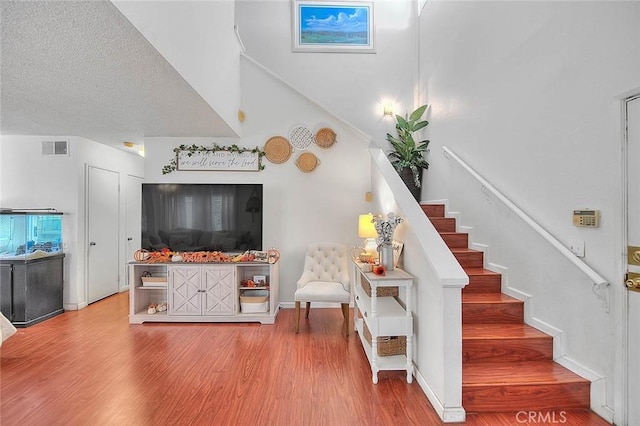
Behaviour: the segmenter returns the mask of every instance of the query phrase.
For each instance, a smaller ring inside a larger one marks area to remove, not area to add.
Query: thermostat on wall
[[[600,210],[573,210],[573,225],[579,227],[592,227],[594,228],[599,227]]]

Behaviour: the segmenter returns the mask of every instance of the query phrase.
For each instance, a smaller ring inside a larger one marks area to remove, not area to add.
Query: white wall
[[[280,302],[292,303],[297,280],[302,271],[305,247],[312,241],[336,241],[352,247],[361,242],[357,234],[358,215],[369,211],[371,207],[364,197],[370,189],[368,144],[360,135],[262,70],[246,58],[241,63],[243,92],[242,108],[246,113],[241,139],[145,138],[145,182],[215,182],[262,183],[264,187],[264,207],[263,249],[274,247],[280,251]],[[289,132],[296,124],[304,124],[314,130],[318,126],[330,126],[337,134],[338,142],[330,148],[322,149],[313,144],[308,149],[320,159],[320,166],[311,173],[302,173],[294,163],[300,151],[295,151],[288,161],[282,164],[272,164],[264,157],[265,170],[259,172],[214,172],[176,171],[162,176],[162,167],[170,162],[174,156],[173,149],[182,144],[210,145],[214,142],[220,145],[236,144],[245,147],[263,147],[268,138],[278,135],[288,137]]]
[[[382,101],[392,102],[400,114],[413,110],[414,88],[416,73],[416,6],[413,0],[374,0],[376,54],[314,53],[292,53],[292,0],[236,0],[236,20],[247,54],[281,77],[309,98],[323,106],[342,119],[358,128],[378,142],[384,140],[386,133],[394,128],[390,120],[385,120],[382,115]]]
[[[208,1],[113,1],[114,4],[143,35],[167,60],[221,117],[231,127],[227,136],[236,136],[241,128],[237,117],[240,101],[239,45],[234,30],[234,2],[230,0]]]
[[[3,135],[0,145],[0,206],[8,208],[34,208],[51,207],[64,212],[63,219],[63,240],[65,247],[63,304],[65,309],[70,310],[81,308],[87,304],[85,274],[86,245],[85,230],[85,168],[87,164],[120,172],[121,194],[121,216],[120,237],[122,242],[120,253],[120,289],[124,288],[125,282],[124,267],[126,260],[124,256],[125,241],[124,232],[124,212],[126,197],[124,191],[127,173],[143,176],[143,158],[79,137],[55,137],[56,140],[69,140],[69,156],[41,156],[41,140],[55,140],[47,136],[13,136]]]
[[[640,2],[464,2],[428,1],[420,18],[420,84],[423,101],[432,105],[428,135],[431,140],[430,168],[426,175],[426,199],[450,199],[451,210],[460,211],[460,224],[474,227],[474,242],[490,244],[491,262],[509,267],[509,287],[531,295],[537,318],[564,332],[564,356],[607,380],[606,388],[595,410],[607,418],[613,405],[615,316],[619,307],[613,306],[609,314],[603,311],[588,284],[578,288],[563,281],[572,268],[561,262],[549,263],[530,254],[537,251],[530,238],[517,231],[497,236],[480,230],[497,220],[491,197],[482,197],[472,206],[464,202],[465,197],[480,189],[473,185],[461,186],[441,152],[440,146],[448,146],[565,245],[575,240],[585,241],[586,250],[585,261],[611,283],[612,301],[622,288],[622,246],[620,96],[640,86]],[[602,217],[600,229],[572,227],[571,210],[582,208],[601,209]],[[543,268],[547,283],[526,278],[528,268]]]

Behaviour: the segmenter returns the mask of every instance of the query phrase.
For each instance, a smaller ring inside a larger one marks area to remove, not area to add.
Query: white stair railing
[[[557,250],[589,278],[593,282],[592,289],[597,297],[603,301],[603,307],[608,308],[608,301],[607,294],[602,292],[603,288],[609,285],[608,281],[599,274],[592,268],[582,261],[557,239],[528,215],[485,179],[463,160],[447,147],[443,146],[442,150],[445,157],[454,161],[465,170],[476,180],[482,185],[482,190],[489,193],[499,200],[509,209]]]

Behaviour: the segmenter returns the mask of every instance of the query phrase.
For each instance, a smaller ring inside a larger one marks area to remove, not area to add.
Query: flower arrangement
[[[378,241],[380,245],[392,245],[394,231],[398,224],[402,223],[404,219],[392,212],[389,212],[386,216],[386,220],[383,215],[377,215],[373,217],[372,222],[374,222],[374,227],[378,235]]]

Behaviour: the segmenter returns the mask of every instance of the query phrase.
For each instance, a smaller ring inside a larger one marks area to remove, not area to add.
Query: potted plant
[[[425,120],[421,120],[428,106],[424,105],[404,117],[396,114],[396,125],[397,137],[387,133],[387,139],[395,149],[388,154],[391,163],[399,174],[413,195],[415,199],[419,201],[421,190],[423,169],[428,169],[429,163],[425,160],[424,155],[428,150],[429,140],[416,141],[413,134],[430,124]]]

